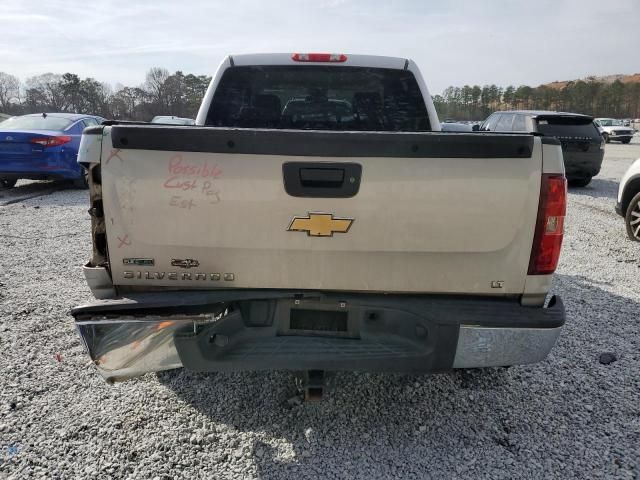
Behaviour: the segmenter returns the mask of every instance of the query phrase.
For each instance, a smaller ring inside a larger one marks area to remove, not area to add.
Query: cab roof
[[[567,112],[554,111],[542,110],[508,110],[506,111],[500,111],[495,113],[508,113],[523,114],[535,117],[542,116],[548,117],[551,116],[564,116],[581,117],[593,119],[591,116],[577,113]]]
[[[407,69],[410,61],[406,58],[369,55],[343,54],[337,54],[346,56],[345,61],[333,62],[323,62],[295,61],[293,58],[294,52],[290,53],[266,53],[248,54],[230,55],[229,59],[232,66],[256,66],[279,65],[301,66],[318,65],[350,66],[363,67],[397,69]]]

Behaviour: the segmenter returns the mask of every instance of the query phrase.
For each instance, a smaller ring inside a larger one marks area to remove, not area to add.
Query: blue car
[[[100,124],[103,120],[101,117],[77,114],[57,113],[42,113],[9,118],[0,124],[0,188],[12,188],[19,179],[63,179],[72,180],[75,187],[87,188],[86,171],[76,162],[82,131],[87,127]]]

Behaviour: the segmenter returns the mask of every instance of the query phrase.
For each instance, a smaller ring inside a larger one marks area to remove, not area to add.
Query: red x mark
[[[118,158],[122,163],[123,159],[119,156],[120,150],[121,149],[112,149],[110,154],[106,160],[105,163],[108,164],[111,159],[115,157],[116,158]]]
[[[126,235],[122,238],[118,236],[117,238],[120,242],[118,246],[118,248],[120,248],[124,245],[129,246],[131,245],[131,241],[128,239],[128,235]]]

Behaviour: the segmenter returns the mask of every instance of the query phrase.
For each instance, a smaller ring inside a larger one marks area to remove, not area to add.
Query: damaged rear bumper
[[[92,360],[101,374],[109,381],[123,380],[150,372],[182,367],[197,371],[224,371],[281,369],[296,370],[351,370],[417,372],[434,372],[457,368],[470,368],[534,363],[544,359],[555,343],[566,317],[561,299],[553,297],[546,308],[522,307],[517,301],[487,298],[327,293],[275,291],[220,290],[211,292],[169,292],[142,294],[125,299],[101,301],[72,310],[80,336]]]

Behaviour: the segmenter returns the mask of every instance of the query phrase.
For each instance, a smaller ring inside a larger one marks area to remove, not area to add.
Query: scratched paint
[[[121,215],[121,223],[125,225],[134,225],[134,213],[137,207],[137,179],[127,176],[123,176],[118,179],[116,186],[117,194],[119,205],[119,211]]]

